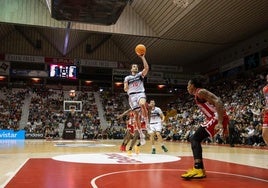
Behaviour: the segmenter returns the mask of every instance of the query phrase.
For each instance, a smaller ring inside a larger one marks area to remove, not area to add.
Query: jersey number
[[[133,82],[132,86],[135,87],[139,86],[138,85],[138,83],[137,82]]]

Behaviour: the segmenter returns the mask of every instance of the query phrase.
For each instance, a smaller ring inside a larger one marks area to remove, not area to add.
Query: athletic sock
[[[141,129],[138,129],[138,131],[140,135],[141,138],[145,138],[145,136]]]
[[[197,162],[194,164],[194,168],[199,169],[203,169],[204,168],[203,163],[204,162]]]

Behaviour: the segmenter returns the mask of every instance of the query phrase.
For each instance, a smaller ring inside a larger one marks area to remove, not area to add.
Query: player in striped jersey
[[[140,139],[141,145],[144,145],[146,141],[145,140],[145,136],[141,128],[141,119],[142,115],[144,117],[147,124],[148,124],[148,112],[146,104],[146,98],[144,84],[144,79],[147,74],[149,70],[149,66],[145,57],[145,55],[141,55],[138,57],[140,57],[143,63],[143,67],[144,67],[142,71],[139,71],[138,66],[137,64],[132,64],[131,69],[131,74],[125,77],[124,80],[124,91],[127,92],[129,99],[129,104],[131,108],[131,109],[135,114],[138,130],[140,134]]]
[[[263,87],[263,93],[265,101],[264,103],[263,114],[263,119],[262,132],[262,136],[266,144],[268,145],[268,75],[266,75],[266,82],[267,82],[266,86]]]
[[[203,161],[202,154],[202,148],[201,143],[204,139],[208,137],[212,137],[220,131],[226,132],[228,123],[229,122],[229,118],[226,113],[222,100],[217,96],[211,92],[203,88],[202,87],[202,83],[200,79],[194,78],[189,81],[187,87],[188,93],[194,96],[195,102],[205,117],[205,121],[201,124],[193,135],[190,139],[194,160],[194,167],[185,173],[180,176],[185,179],[198,178],[202,178],[206,177]]]

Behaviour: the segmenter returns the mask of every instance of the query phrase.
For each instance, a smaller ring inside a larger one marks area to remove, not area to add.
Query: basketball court
[[[23,141],[13,140],[6,140],[1,141],[0,164],[1,165],[0,172],[1,176],[0,181],[0,187],[10,188],[21,187],[34,188],[38,187],[43,188],[60,188],[64,187],[69,188],[91,188],[108,188],[121,187],[132,188],[136,187],[143,188],[154,187],[158,188],[179,187],[187,188],[234,187],[239,188],[246,187],[263,188],[268,186],[268,152],[267,147],[245,147],[239,146],[232,148],[227,145],[203,144],[204,156],[204,161],[206,169],[207,177],[203,179],[187,180],[180,178],[180,174],[192,167],[193,161],[189,143],[175,142],[165,142],[169,150],[166,154],[162,151],[159,145],[157,145],[157,154],[151,154],[151,147],[149,142],[142,146],[140,154],[127,155],[127,153],[118,151],[122,140],[27,140]]]

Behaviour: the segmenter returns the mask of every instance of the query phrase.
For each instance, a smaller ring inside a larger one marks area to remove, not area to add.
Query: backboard
[[[63,111],[66,112],[81,112],[82,110],[82,101],[66,101],[68,100],[64,101],[63,106]]]

